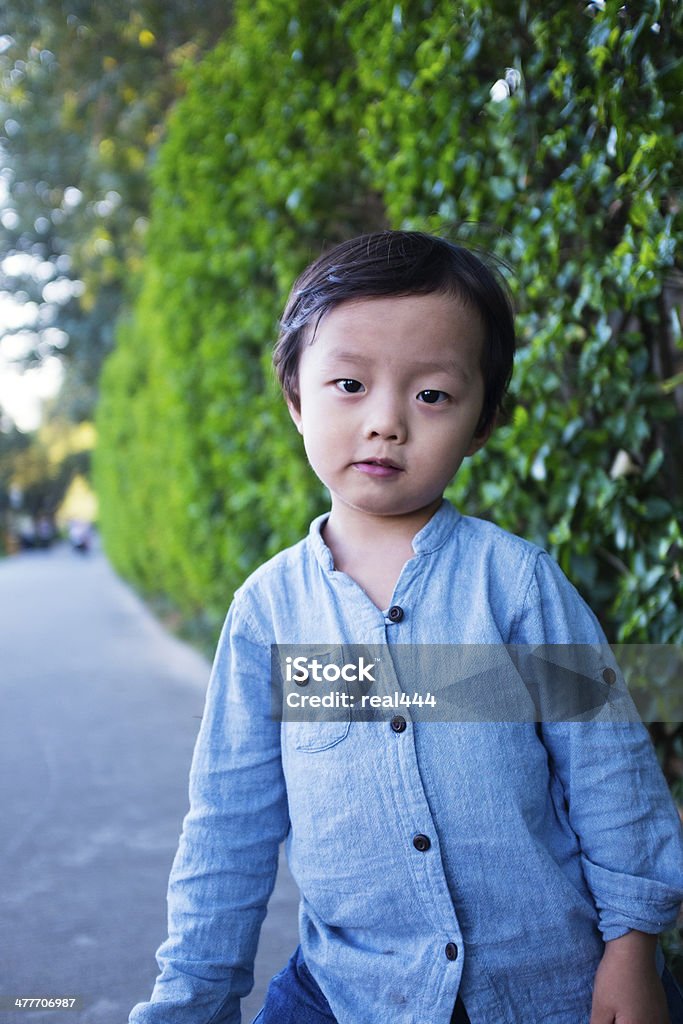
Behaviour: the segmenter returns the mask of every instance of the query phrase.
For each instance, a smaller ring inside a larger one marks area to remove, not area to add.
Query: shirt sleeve
[[[589,721],[546,721],[539,724],[540,734],[548,752],[550,769],[562,783],[569,822],[580,842],[583,872],[598,909],[599,925],[605,942],[634,929],[655,934],[675,925],[683,897],[683,843],[678,813],[660,768],[649,733],[637,716],[610,718],[610,705],[606,705],[603,714]],[[597,619],[557,565],[544,551],[538,556],[524,604],[511,639],[515,644],[582,644],[581,660],[593,657],[596,680],[607,670],[618,688],[627,689]]]
[[[228,614],[217,649],[190,772],[190,804],[170,876],[168,891],[168,938],[156,953],[160,971],[150,1001],[134,1006],[129,1019],[134,1024],[240,1024],[239,1002],[253,987],[253,966],[259,933],[277,874],[278,849],[290,826],[280,751],[280,724],[271,717],[269,644],[259,641],[236,596]]]

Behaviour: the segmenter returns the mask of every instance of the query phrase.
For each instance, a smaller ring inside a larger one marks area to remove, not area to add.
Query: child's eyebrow
[[[361,353],[337,349],[332,349],[326,353],[324,358],[327,363],[342,361],[368,365],[367,364],[373,362],[372,358]]]
[[[439,372],[449,374],[454,374],[462,378],[465,384],[469,384],[471,380],[471,374],[455,359],[427,361],[411,360],[406,366],[411,372],[420,373],[428,373]],[[358,365],[366,365],[374,363],[373,358],[362,353],[338,349],[333,349],[327,353],[325,358],[327,363],[349,362]]]
[[[465,368],[455,359],[449,359],[442,361],[415,361],[410,363],[409,366],[419,372],[440,372],[450,374],[454,373],[462,378],[465,383],[470,383],[471,376]]]

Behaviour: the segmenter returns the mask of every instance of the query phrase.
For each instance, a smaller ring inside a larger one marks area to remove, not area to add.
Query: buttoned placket
[[[388,781],[392,789],[394,807],[398,809],[399,820],[395,823],[406,862],[406,873],[414,879],[414,898],[434,926],[434,956],[432,969],[425,979],[422,1017],[429,1020],[438,1011],[447,1020],[456,1000],[464,966],[463,938],[446,878],[436,828],[421,779],[414,734],[415,724],[407,706],[397,716],[405,722],[404,727],[392,725],[392,720],[387,720],[383,731]],[[413,625],[412,604],[417,608],[429,561],[443,538],[436,537],[434,545],[424,533],[416,537],[414,543],[415,556],[405,563],[397,581],[389,608],[381,612],[355,580],[334,568],[332,556],[318,532],[312,529],[321,562],[331,584],[342,588],[345,604],[353,606],[353,620],[359,641],[390,648],[394,644],[410,644],[418,641]],[[390,665],[385,665],[382,675],[386,690],[403,690],[389,655]],[[430,723],[418,723],[424,727]]]
[[[400,828],[407,866],[415,882],[415,893],[429,919],[434,922],[434,958],[432,971],[425,986],[424,1018],[435,1012],[435,1000],[443,1001],[444,1020],[451,1010],[457,996],[463,969],[463,939],[448,886],[441,856],[438,836],[421,779],[415,743],[415,723],[407,706],[387,721],[384,733],[389,777],[394,793],[394,805],[400,809]],[[383,621],[372,634],[387,648],[391,664],[384,667],[383,676],[388,679],[387,689],[403,690],[389,651],[394,644],[408,644],[414,641],[410,602],[411,592],[416,594],[429,555],[412,559],[405,565],[397,583],[389,609],[383,615]]]

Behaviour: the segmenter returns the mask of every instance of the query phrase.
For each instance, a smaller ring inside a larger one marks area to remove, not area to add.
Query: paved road
[[[0,959],[0,1000],[12,996],[83,996],[84,1011],[15,1013],[0,1009],[1,1023],[124,1024],[132,1005],[148,997],[157,969],[153,954],[165,934],[165,888],[187,801],[187,775],[210,669],[205,660],[160,627],[133,593],[116,578],[102,555],[78,556],[65,547],[46,552],[29,552],[0,562]],[[283,865],[263,931],[256,970],[257,986],[243,1005],[243,1021],[252,1021],[269,978],[284,964],[296,944],[296,889]]]

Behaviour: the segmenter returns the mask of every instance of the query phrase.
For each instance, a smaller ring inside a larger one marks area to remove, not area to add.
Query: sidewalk
[[[188,770],[210,668],[205,660],[162,628],[128,587],[118,580],[101,554],[81,556],[65,547],[25,553],[0,561],[0,794],[3,811],[0,900],[0,997],[82,995],[85,1010],[59,1013],[65,1024],[123,1024],[133,1004],[149,997],[157,970],[153,954],[165,935],[165,887],[187,804]],[[288,959],[297,942],[297,891],[284,865],[281,871],[263,930],[256,967],[256,989],[243,1005],[243,1021],[248,1024],[259,1008],[269,979]],[[31,1024],[55,1023],[55,1011],[32,1011]],[[0,1009],[0,1021],[18,1023],[18,1015]]]

